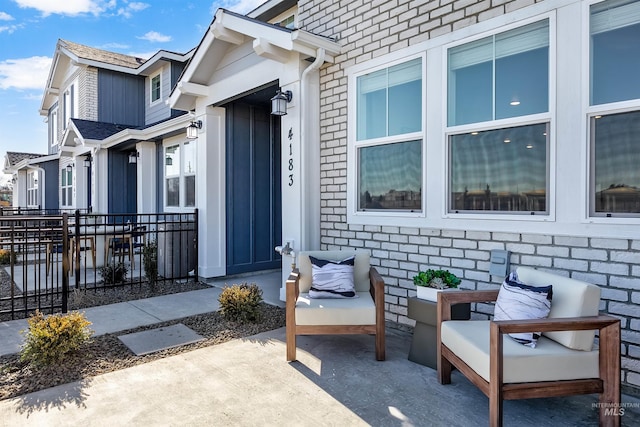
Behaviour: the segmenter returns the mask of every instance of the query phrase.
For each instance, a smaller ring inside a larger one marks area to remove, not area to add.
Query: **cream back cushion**
[[[549,273],[526,267],[517,267],[517,276],[523,283],[534,286],[540,286],[553,285],[553,296],[549,318],[561,318],[574,317],[597,316],[599,312],[600,290],[598,286],[574,279]],[[587,351],[592,350],[596,330],[591,331],[578,331],[544,332],[543,335],[571,349]]]
[[[299,288],[301,293],[308,293],[312,283],[312,264],[309,258],[309,255],[319,259],[335,261],[341,261],[355,255],[354,270],[355,292],[367,292],[370,288],[369,272],[370,266],[370,255],[368,251],[364,250],[346,250],[344,251],[303,251],[298,254],[297,264],[300,274]]]

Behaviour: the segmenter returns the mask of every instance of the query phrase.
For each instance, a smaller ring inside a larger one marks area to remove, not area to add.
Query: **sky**
[[[184,53],[197,46],[211,22],[215,11],[220,7],[240,13],[248,13],[266,0],[151,0],[141,1],[119,0],[0,0],[0,161],[4,161],[5,152],[10,151],[47,154],[47,126],[39,112],[43,94],[57,40],[62,39],[110,51],[147,58],[162,49],[175,52]]]

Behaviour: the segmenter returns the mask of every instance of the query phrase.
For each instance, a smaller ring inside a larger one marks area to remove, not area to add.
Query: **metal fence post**
[[[198,209],[197,207],[194,211],[194,248],[195,264],[194,275],[196,283],[199,280],[198,275],[198,234],[199,225],[198,214]]]
[[[75,278],[75,289],[80,289],[80,227],[80,211],[76,210],[74,215],[75,217],[75,228],[73,238],[74,236],[74,248],[75,250],[73,256],[75,259],[75,266],[74,270]]]
[[[69,282],[69,266],[70,268],[68,233],[68,214],[63,212],[62,235],[62,307],[62,312],[67,314],[68,310],[68,304]]]

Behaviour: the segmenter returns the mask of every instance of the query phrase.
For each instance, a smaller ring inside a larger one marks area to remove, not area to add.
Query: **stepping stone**
[[[197,342],[203,340],[204,338],[183,324],[179,323],[171,326],[140,332],[117,336],[135,355],[145,355],[166,349]]]

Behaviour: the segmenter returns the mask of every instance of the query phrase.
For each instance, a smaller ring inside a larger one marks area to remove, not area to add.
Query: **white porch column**
[[[157,206],[157,173],[156,150],[156,146],[155,142],[149,141],[144,141],[136,144],[136,149],[138,153],[137,164],[137,213],[153,213],[158,211]]]
[[[202,129],[199,130],[196,145],[197,160],[196,185],[196,201],[199,213],[198,248],[198,275],[205,278],[222,276],[226,274],[226,206],[225,199],[226,195],[225,184],[225,109],[220,107],[211,107],[203,106],[196,109],[196,120],[202,120]]]
[[[316,250],[320,248],[320,156],[319,133],[319,105],[318,72],[313,70],[308,76],[306,83],[301,81],[282,86],[282,91],[291,90],[293,95],[292,100],[288,105],[287,115],[281,118],[282,137],[282,245],[293,241],[292,248],[296,254],[301,250]],[[282,261],[282,287],[280,291],[280,300],[285,301],[285,283],[294,260],[291,256],[284,255]]]
[[[24,170],[18,170],[17,175],[17,180],[14,184],[14,192],[13,207],[27,207],[27,172]]]
[[[84,156],[75,157],[74,177],[75,181],[75,200],[74,205],[76,209],[84,209],[88,207],[88,180],[89,168],[84,167]]]

